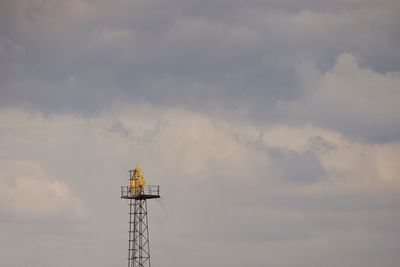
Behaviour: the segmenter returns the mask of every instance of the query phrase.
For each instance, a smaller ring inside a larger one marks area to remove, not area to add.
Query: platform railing
[[[159,196],[159,186],[155,185],[145,185],[143,186],[139,186],[131,188],[130,186],[121,186],[121,198],[137,197],[144,196]]]

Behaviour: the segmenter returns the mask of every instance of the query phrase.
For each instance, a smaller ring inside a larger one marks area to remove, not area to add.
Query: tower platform
[[[160,198],[159,190],[159,186],[153,185],[145,185],[143,186],[132,187],[128,186],[121,186],[121,198],[124,199],[133,199],[138,200],[149,199]]]

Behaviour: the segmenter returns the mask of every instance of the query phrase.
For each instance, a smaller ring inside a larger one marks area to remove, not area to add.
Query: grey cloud
[[[332,150],[336,149],[336,145],[326,140],[322,137],[318,135],[315,135],[310,138],[305,148],[310,151],[314,152],[315,153],[325,153],[331,150]]]
[[[281,117],[273,117],[269,114],[277,102],[294,100],[303,94],[296,72],[296,66],[305,60],[314,62],[323,69],[330,68],[337,56],[344,52],[353,52],[365,59],[366,64],[382,72],[398,69],[399,63],[396,30],[399,22],[396,13],[398,6],[395,1],[345,1],[333,4],[329,2],[300,1],[295,3],[290,1],[246,2],[219,1],[213,4],[190,1],[119,2],[111,4],[104,1],[37,2],[33,1],[9,3],[3,3],[3,12],[14,16],[4,16],[4,25],[1,35],[3,40],[8,40],[25,51],[23,56],[12,56],[8,61],[2,61],[1,102],[3,106],[19,105],[48,112],[68,112],[93,114],[107,108],[118,99],[135,102],[146,101],[163,106],[179,106],[203,112],[223,111],[228,114],[239,110],[251,119],[267,121],[279,121]]]
[[[272,150],[271,154],[273,155],[274,161],[273,165],[279,168],[279,172],[281,173],[283,179],[296,183],[312,183],[320,180],[325,177],[325,172],[319,161],[319,160],[315,154],[311,152],[298,153],[298,152],[286,150],[276,149],[277,150]]]

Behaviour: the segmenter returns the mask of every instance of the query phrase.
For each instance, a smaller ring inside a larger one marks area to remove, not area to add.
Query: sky
[[[400,260],[400,14],[400,2],[396,0],[219,0],[213,1],[173,0],[0,0],[0,267],[90,267],[125,266],[127,257],[128,203],[120,198],[120,186],[128,184],[128,171],[139,162],[147,183],[161,185],[161,199],[148,201],[152,266],[272,267],[397,267]]]

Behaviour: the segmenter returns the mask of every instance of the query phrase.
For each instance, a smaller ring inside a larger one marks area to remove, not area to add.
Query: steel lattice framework
[[[129,200],[129,220],[128,243],[128,267],[150,267],[150,257],[149,234],[147,204],[147,199],[160,198],[159,191],[159,186],[149,185],[144,185],[140,186],[121,186],[121,198]],[[130,180],[133,179],[132,172],[130,170]]]
[[[149,243],[148,226],[147,207],[147,203],[146,199],[135,199],[137,200],[130,199],[129,202],[130,209],[129,214],[129,234],[128,263],[128,267],[141,267],[150,266],[150,254]]]

